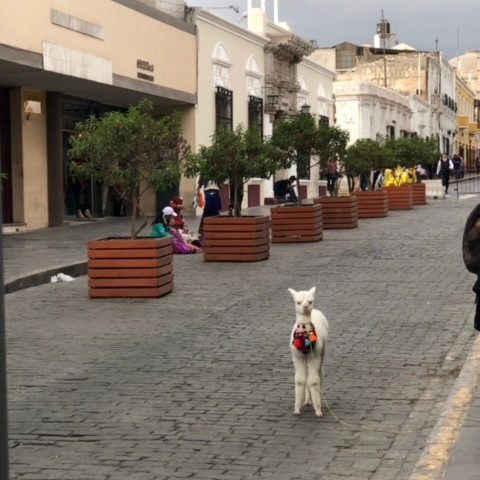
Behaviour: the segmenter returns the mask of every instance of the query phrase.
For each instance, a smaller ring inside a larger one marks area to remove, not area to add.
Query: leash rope
[[[384,429],[362,425],[350,423],[343,420],[337,416],[330,406],[325,396],[321,390],[320,396],[327,408],[330,413],[334,418],[338,422],[346,427],[351,428],[358,430],[363,430],[389,434],[396,435],[406,435],[415,433],[421,430],[415,430],[403,432]],[[303,350],[296,345],[298,350],[302,351],[304,353],[312,355],[312,357],[316,356],[316,352],[315,345],[316,347],[317,336],[314,342],[310,341],[308,347],[310,352]],[[306,325],[310,325],[314,334],[316,335],[315,329],[313,323],[309,322],[310,323],[301,324],[297,325],[297,329],[302,326],[305,330]],[[476,419],[465,417],[464,422],[468,421],[480,423],[480,419]],[[308,339],[308,334],[312,332],[306,332]],[[306,356],[304,361],[307,361]],[[294,336],[294,342],[295,340],[295,334]]]
[[[341,424],[345,426],[359,430],[365,430],[384,433],[387,433],[395,435],[401,434],[402,435],[408,434],[414,432],[396,432],[384,429],[377,428],[373,427],[369,427],[364,425],[358,425],[347,422],[341,419],[334,413],[325,397],[321,391],[321,397],[327,407],[328,410],[333,417]]]
[[[406,435],[415,433],[421,430],[415,430],[403,432],[396,432],[389,430],[372,427],[370,427],[363,425],[353,424],[345,421],[338,417],[331,408],[323,392],[320,392],[321,397],[327,407],[328,410],[335,420],[341,424],[345,426],[359,430],[365,430],[383,433],[387,433],[397,435]],[[465,417],[464,419],[464,423],[468,421],[480,423],[480,419]]]

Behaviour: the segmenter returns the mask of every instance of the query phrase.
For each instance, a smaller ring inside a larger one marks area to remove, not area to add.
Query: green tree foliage
[[[366,138],[367,139],[359,139],[353,144],[347,148],[346,154],[343,160],[343,164],[345,168],[345,174],[354,176],[359,175],[364,172],[369,172],[377,168],[382,164],[384,157],[383,147],[381,143],[375,140]]]
[[[331,126],[321,123],[318,126],[318,141],[316,148],[316,154],[319,155],[322,168],[326,168],[326,163],[329,157],[335,155],[342,160],[346,153],[347,146],[349,139],[349,133],[345,130],[336,126]]]
[[[414,167],[419,164],[427,165],[437,160],[440,156],[436,139],[432,138],[425,139],[418,137],[408,137],[398,138],[393,141],[393,149],[395,156],[396,163],[403,167],[409,168]]]
[[[277,170],[284,167],[286,161],[281,151],[272,144],[268,139],[264,139],[257,128],[246,128],[241,124],[234,130],[220,129],[212,135],[210,146],[201,146],[198,153],[188,155],[184,167],[185,176],[189,177],[200,176],[220,184],[227,181],[233,186],[234,197],[231,201],[233,205],[233,213],[236,217],[241,215],[241,200],[239,192],[247,181],[253,178],[260,178],[267,179]]]
[[[152,186],[157,192],[179,184],[181,176],[182,161],[190,150],[183,136],[181,117],[178,113],[156,118],[153,114],[153,102],[144,99],[138,105],[130,107],[127,112],[113,111],[99,118],[93,116],[76,125],[78,134],[71,136],[68,156],[72,160],[69,165],[71,173],[76,176],[87,176],[105,182],[114,189],[121,198],[132,204],[132,216],[131,235],[133,239],[148,223],[146,218],[139,230],[135,227],[137,215],[143,215],[140,205],[141,196]]]
[[[310,157],[317,154],[319,134],[315,118],[311,114],[301,113],[301,114],[287,118],[276,124],[271,138],[274,145],[283,151],[286,159],[288,163],[287,168],[295,164],[297,165],[297,178],[300,177],[299,173],[302,163],[306,161],[310,162]]]
[[[337,155],[341,158],[345,153],[349,137],[348,132],[336,126],[329,126],[322,123],[319,124],[315,116],[308,113],[301,113],[298,115],[290,117],[280,122],[273,130],[272,139],[273,144],[282,150],[287,160],[287,168],[291,167],[293,164],[297,164],[297,178],[300,178],[299,172],[302,171],[302,162],[310,162],[312,156],[317,156],[320,163],[321,168],[325,168],[328,158],[333,155]]]

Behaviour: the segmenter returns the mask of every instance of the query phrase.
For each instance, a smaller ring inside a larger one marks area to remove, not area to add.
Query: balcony
[[[457,118],[457,124],[459,128],[468,128],[470,122],[469,121],[469,117],[466,115],[458,115]]]
[[[473,134],[477,132],[478,130],[477,124],[474,122],[469,122],[468,126],[468,130],[470,134]]]

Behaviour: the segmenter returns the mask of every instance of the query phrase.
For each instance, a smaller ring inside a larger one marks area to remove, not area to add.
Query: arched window
[[[329,123],[329,114],[328,101],[325,90],[324,85],[320,84],[317,91],[317,109],[320,121],[328,125]]]
[[[261,83],[262,74],[258,66],[258,62],[254,56],[250,56],[247,62],[246,68],[247,90],[247,95],[257,97],[261,97],[261,89],[262,81]]]
[[[248,126],[251,127],[256,126],[263,135],[263,109],[262,86],[262,74],[258,66],[258,62],[254,56],[250,56],[247,62],[246,69],[246,85],[248,100]]]
[[[303,77],[299,78],[300,89],[297,96],[297,110],[300,111],[302,106],[304,105],[308,105],[309,104],[308,99],[310,92],[305,78]]]
[[[215,48],[212,59],[213,63],[214,83],[214,87],[221,87],[229,89],[230,83],[230,74],[231,62],[226,49],[223,44],[219,43]]]

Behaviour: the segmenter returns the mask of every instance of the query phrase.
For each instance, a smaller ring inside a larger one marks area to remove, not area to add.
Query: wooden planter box
[[[88,262],[89,294],[90,298],[137,297],[160,297],[171,292],[173,288],[173,255],[172,240],[168,238],[156,238],[146,237],[133,240],[124,238],[109,238],[88,242]]]
[[[426,188],[426,184],[424,183],[414,183],[412,184],[413,194],[413,205],[423,205],[427,204]]]
[[[270,218],[267,216],[246,216],[242,217],[220,216],[215,217],[208,217],[204,219],[204,261],[254,262],[264,260],[269,258],[270,248]]]
[[[348,229],[358,227],[358,201],[356,196],[350,196],[348,197],[323,197],[315,198],[314,202],[322,205],[323,215],[323,229]]]
[[[358,191],[353,193],[357,199],[358,209],[358,218],[379,218],[388,216],[388,198],[386,190],[380,189],[382,190],[368,191]]]
[[[413,208],[413,191],[412,184],[405,184],[398,187],[396,186],[386,187],[385,189],[388,195],[388,210],[407,210]]]
[[[271,208],[271,221],[272,243],[286,243],[309,242],[314,242],[322,240],[323,236],[323,228],[322,205],[284,205],[282,206]]]

